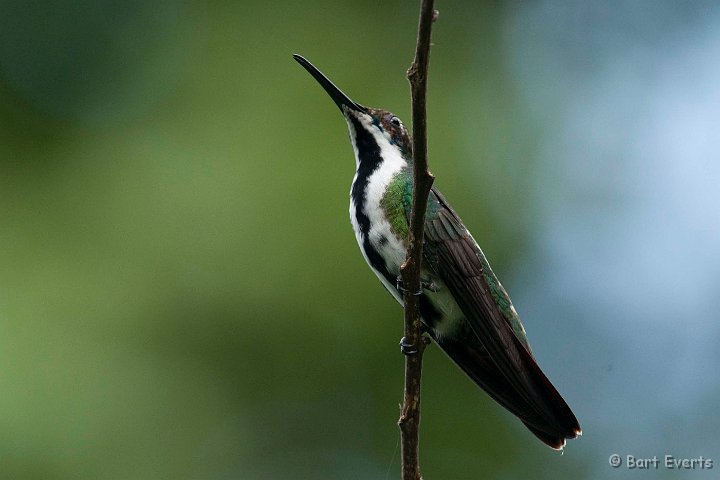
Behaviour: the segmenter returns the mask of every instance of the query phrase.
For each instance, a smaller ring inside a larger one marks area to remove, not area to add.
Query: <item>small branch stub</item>
[[[401,266],[401,280],[403,285],[404,313],[404,335],[403,340],[405,356],[405,377],[403,403],[398,423],[401,433],[402,480],[421,480],[419,456],[420,391],[422,367],[422,358],[427,342],[422,336],[419,305],[419,296],[414,293],[422,291],[421,275],[424,225],[428,197],[434,178],[428,170],[427,159],[426,90],[432,22],[437,19],[438,13],[433,7],[434,0],[422,0],[415,56],[407,74],[411,87],[412,101],[413,157],[413,180],[414,184],[408,249],[405,263]]]

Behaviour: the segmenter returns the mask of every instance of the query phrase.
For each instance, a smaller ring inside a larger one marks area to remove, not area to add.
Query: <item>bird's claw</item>
[[[409,341],[407,337],[402,337],[400,342],[401,352],[407,356],[416,354],[419,352],[419,348],[414,344]],[[431,339],[424,335],[422,335],[420,339],[422,343],[423,347],[427,347],[431,343]]]
[[[401,352],[405,355],[413,355],[418,353],[418,347],[410,342],[406,337],[402,337],[400,342],[400,346]]]
[[[404,283],[401,276],[399,274],[396,279],[396,287],[398,291],[404,294],[405,292],[409,292],[409,290],[404,287]],[[410,293],[413,294],[411,295],[417,296],[421,295],[423,293],[422,290],[422,286],[418,291]]]
[[[421,281],[421,286],[424,290],[428,290],[431,292],[436,293],[440,291],[439,285],[438,287],[431,278],[430,280],[425,280]]]
[[[422,294],[426,290],[435,293],[439,292],[440,288],[435,283],[432,279],[426,280],[421,280],[420,290],[412,293],[412,295],[418,296]],[[396,287],[398,291],[404,293],[409,291],[404,287],[404,283],[401,276],[399,274],[396,279]]]

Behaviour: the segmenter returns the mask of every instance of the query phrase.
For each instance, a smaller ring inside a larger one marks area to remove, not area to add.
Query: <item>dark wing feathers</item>
[[[449,338],[440,338],[436,341],[444,351],[453,353],[451,357],[475,383],[482,387],[492,398],[509,411],[520,418],[532,429],[534,424],[539,428],[547,423],[541,415],[529,406],[525,400],[512,388],[508,388],[507,381],[488,354],[487,351],[468,341]]]
[[[434,270],[451,292],[467,319],[474,338],[467,338],[461,341],[438,338],[438,343],[465,372],[498,402],[521,419],[532,432],[547,444],[555,448],[561,448],[566,438],[575,438],[580,432],[580,427],[574,415],[563,399],[538,366],[529,350],[520,340],[495,302],[483,271],[482,253],[458,217],[437,190],[433,189],[430,199],[432,209],[427,212],[425,249],[427,266]]]

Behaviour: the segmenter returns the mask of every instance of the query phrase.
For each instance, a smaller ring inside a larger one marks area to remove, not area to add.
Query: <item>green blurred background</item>
[[[301,52],[359,103],[386,108],[409,120],[409,89],[404,75],[415,48],[417,2],[23,1],[0,1],[0,479],[255,479],[399,478],[397,418],[404,362],[398,350],[402,312],[363,263],[346,214],[354,163],[343,120],[323,91],[290,57]],[[720,457],[715,406],[720,398],[718,379],[698,374],[716,361],[719,260],[717,127],[719,14],[713,3],[610,2],[596,7],[582,3],[439,1],[440,19],[435,26],[429,92],[430,163],[438,184],[464,218],[514,298],[541,364],[577,413],[586,434],[561,456],[538,443],[516,420],[486,397],[434,347],[427,351],[423,389],[422,462],[426,479],[670,477],[677,472],[613,470],[606,464],[609,453]],[[685,472],[689,478],[708,478],[706,472]]]

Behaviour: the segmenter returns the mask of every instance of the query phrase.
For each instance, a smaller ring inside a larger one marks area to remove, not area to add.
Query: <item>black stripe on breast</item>
[[[389,284],[395,287],[397,279],[391,275],[387,269],[385,261],[371,243],[369,237],[370,221],[363,209],[366,198],[366,192],[370,177],[379,167],[383,160],[380,148],[372,134],[366,130],[362,124],[355,118],[351,116],[350,120],[355,131],[355,143],[358,154],[358,164],[357,175],[351,190],[351,200],[355,206],[355,215],[357,223],[363,235],[363,243],[362,247],[372,267],[382,274]],[[424,293],[420,298],[420,304],[421,314],[426,325],[431,328],[439,318],[440,314]]]
[[[391,285],[395,285],[396,279],[388,272],[385,261],[371,243],[369,237],[370,221],[364,210],[367,188],[370,176],[378,169],[382,162],[381,150],[373,135],[352,115],[349,118],[355,132],[355,144],[358,154],[358,165],[356,178],[351,189],[351,200],[355,206],[355,219],[364,238],[362,247],[372,267],[381,273]]]
[[[356,206],[356,219],[360,227],[361,231],[366,237],[370,229],[370,222],[368,217],[363,211],[362,207],[365,203],[367,186],[368,186],[370,176],[377,170],[382,162],[381,150],[375,139],[354,116],[350,116],[350,120],[353,126],[355,133],[355,143],[358,154],[358,162],[357,175],[351,190],[351,198]]]

